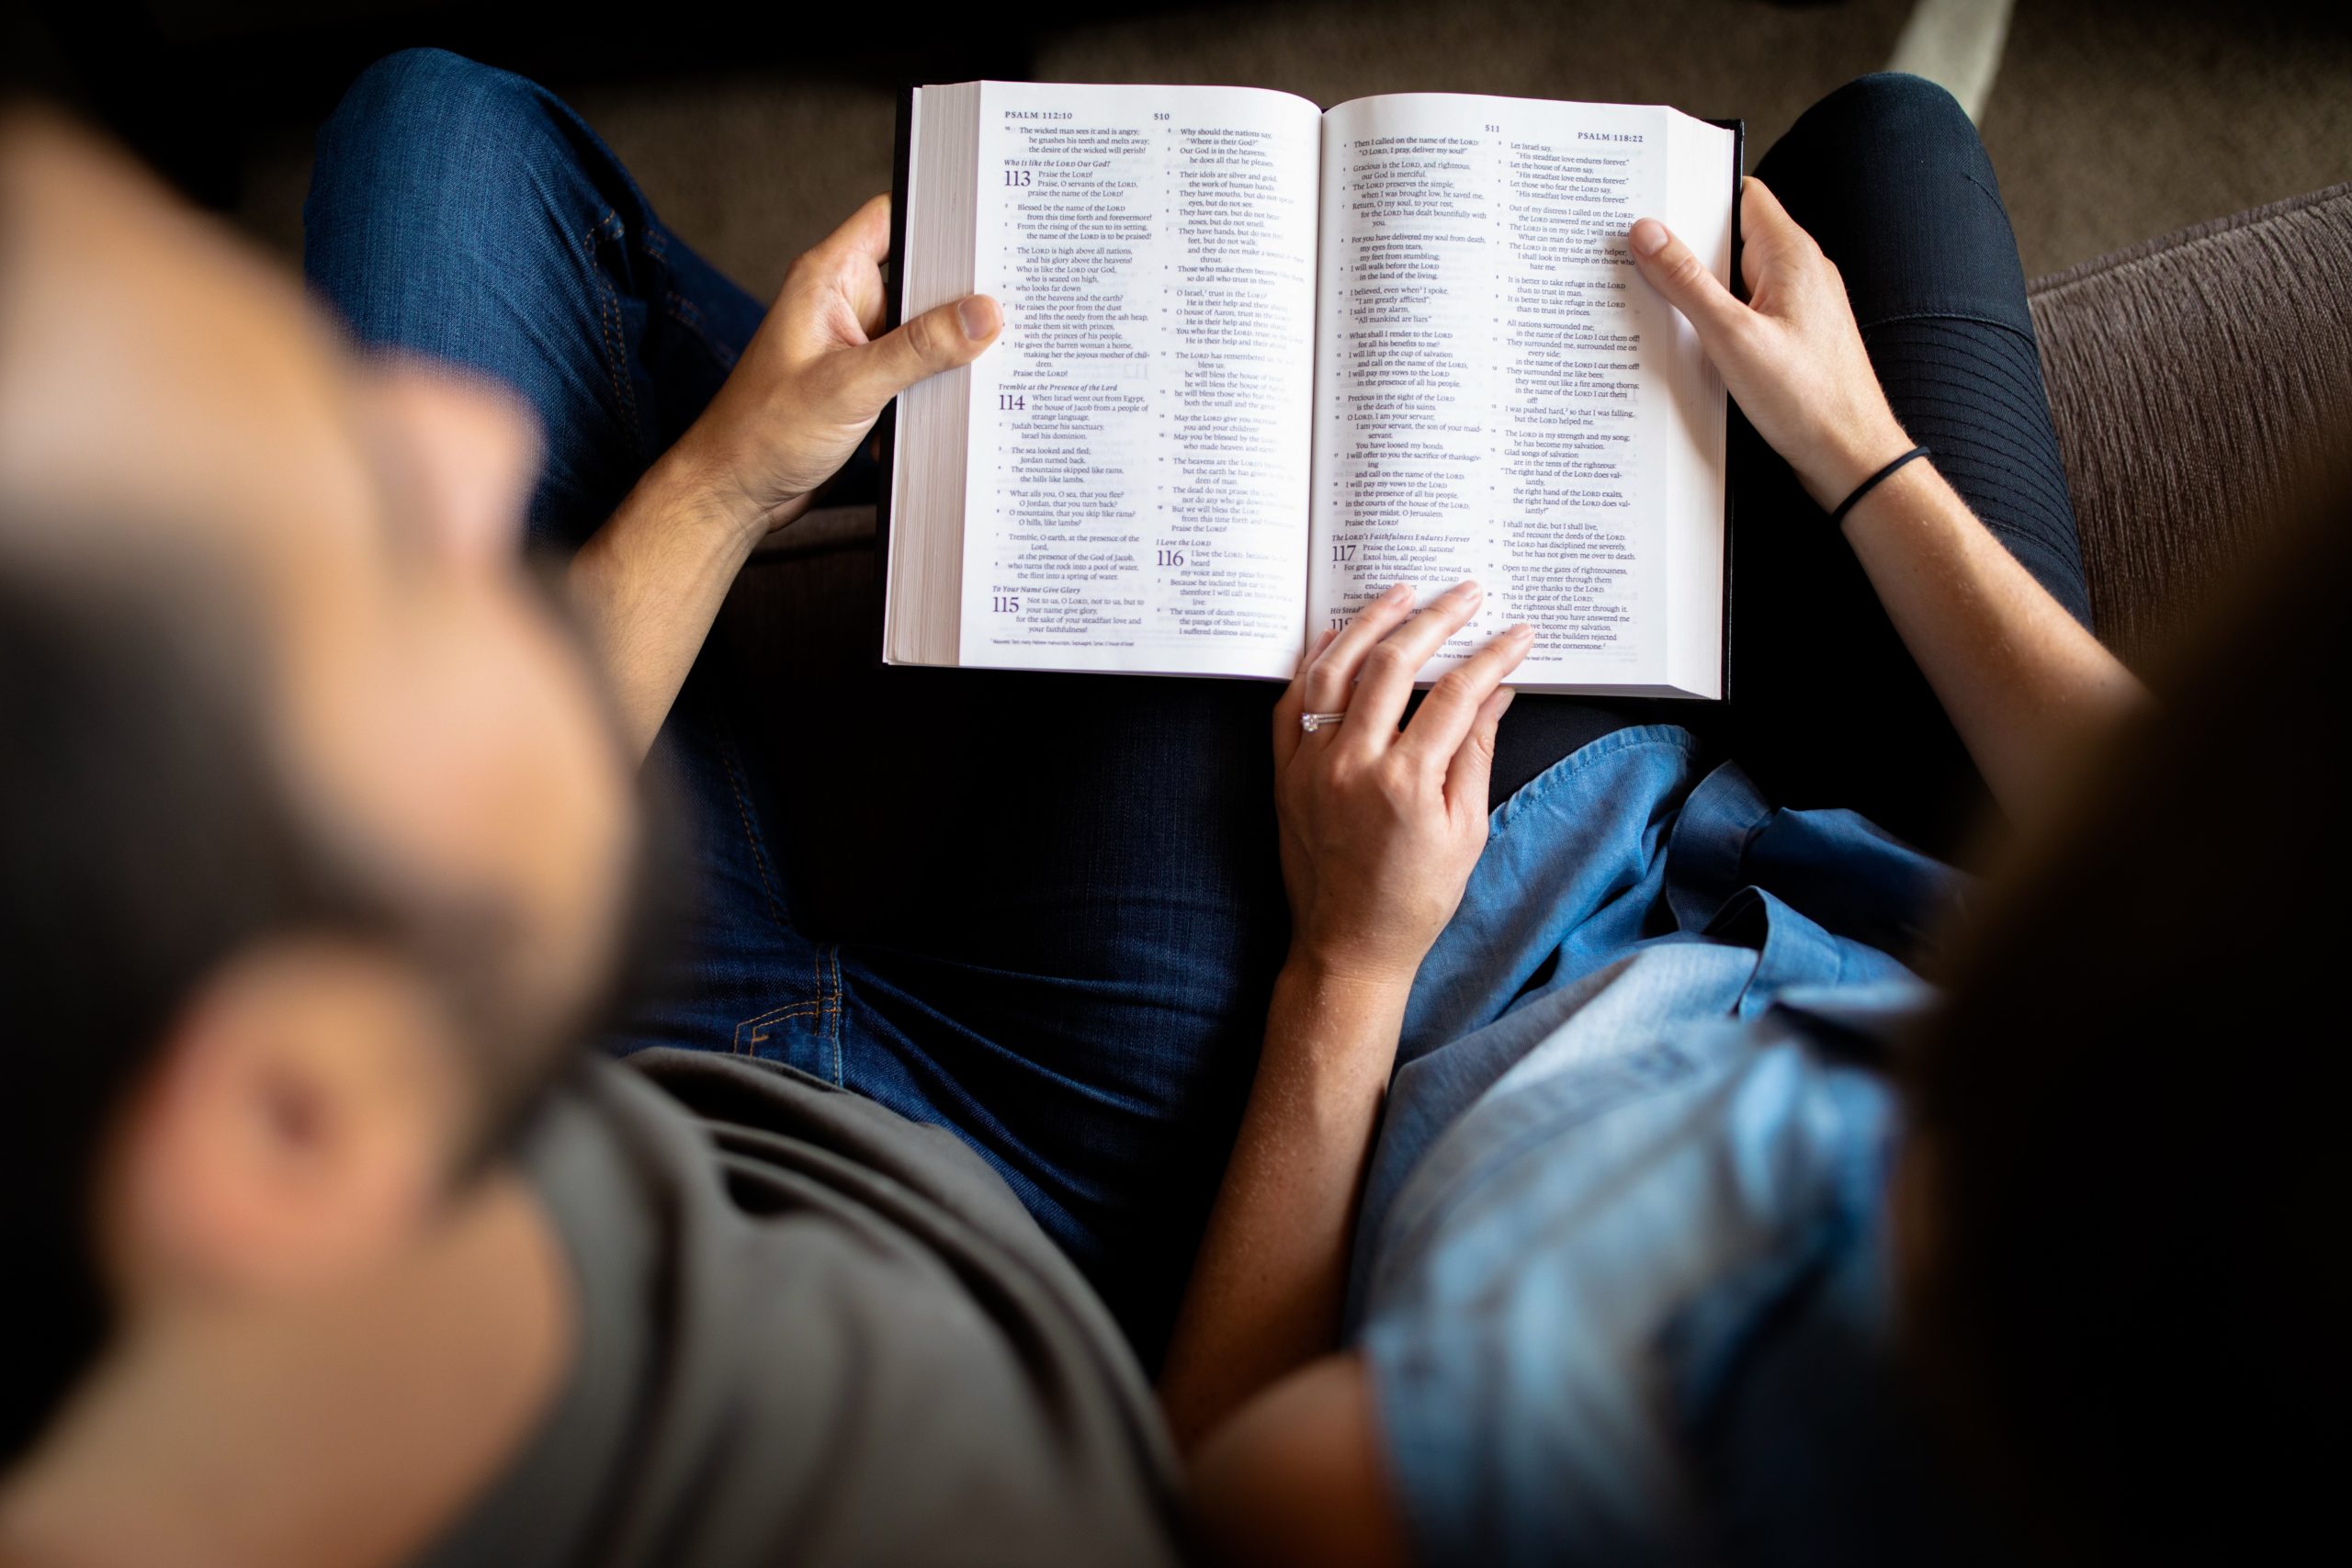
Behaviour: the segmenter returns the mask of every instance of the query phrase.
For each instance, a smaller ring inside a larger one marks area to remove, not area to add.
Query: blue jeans
[[[990,1162],[1098,1287],[1148,1361],[1164,1338],[1249,1084],[1287,926],[1273,839],[1267,687],[1247,683],[1083,678],[862,668],[820,685],[786,669],[741,668],[713,637],[655,746],[685,819],[694,897],[656,984],[616,1048],[673,1043],[777,1059],[960,1135]],[[305,218],[306,276],[364,344],[430,355],[500,378],[528,397],[544,428],[548,460],[529,513],[534,544],[566,552],[589,536],[715,394],[763,310],[669,233],[601,141],[555,96],[526,80],[438,51],[409,51],[368,69],[322,130]],[[849,776],[856,818],[808,819],[798,808],[812,771]],[[810,863],[839,856],[844,840],[855,859],[848,897],[821,900]]]

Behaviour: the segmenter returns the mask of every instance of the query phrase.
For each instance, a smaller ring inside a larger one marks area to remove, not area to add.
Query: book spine
[[[1733,538],[1736,487],[1725,474],[1723,538],[1723,580],[1721,702],[1728,704],[1735,699],[1733,655],[1736,609]],[[1746,303],[1747,294],[1742,266],[1741,189],[1745,173],[1745,118],[1713,119],[1713,123],[1733,132],[1730,285],[1735,296]],[[1726,430],[1726,455],[1730,448]]]
[[[878,476],[876,508],[876,572],[867,644],[877,666],[887,665],[888,606],[894,547],[892,508],[896,477],[896,429],[899,401],[894,398],[878,417],[876,433]],[[890,207],[890,239],[884,274],[886,302],[884,331],[896,330],[903,317],[914,85],[902,86],[897,103]]]

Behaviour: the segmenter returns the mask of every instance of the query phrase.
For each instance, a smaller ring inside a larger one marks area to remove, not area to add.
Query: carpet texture
[[[2020,0],[1982,123],[2030,277],[2183,226],[2352,178],[2352,4],[2323,0]],[[1038,79],[1253,84],[1297,92],[1326,104],[1384,90],[1437,90],[1673,104],[1702,115],[1745,117],[1758,154],[1815,97],[1886,61],[1910,11],[1909,0],[1780,4],[1770,0],[1269,0],[1257,4],[1165,5],[1043,32],[1027,64]],[[785,68],[551,84],[573,101],[633,168],[665,220],[757,296],[772,295],[791,259],[888,181],[893,99],[887,86],[812,57]],[[300,250],[300,201],[309,173],[310,127],[288,126],[254,145],[237,212],[253,231],[286,254]],[[968,74],[997,68],[974,26]]]

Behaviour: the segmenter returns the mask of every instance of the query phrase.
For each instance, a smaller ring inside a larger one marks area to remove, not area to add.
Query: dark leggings
[[[1840,268],[1872,362],[1898,419],[1979,517],[2063,606],[2087,624],[2087,604],[2073,515],[2042,382],[2018,252],[1990,163],[1972,123],[1946,91],[1917,77],[1884,73],[1856,80],[1813,107],[1763,158],[1756,172]],[[1919,846],[1947,853],[1990,805],[1979,774],[1842,538],[1735,407],[1731,423],[1734,618],[1731,701],[1697,726],[1754,775],[1769,797],[1782,805],[1850,807]],[[1690,723],[1689,705],[1525,697],[1516,705],[1499,739],[1493,795],[1498,802],[1557,759],[1611,728],[1660,718]]]

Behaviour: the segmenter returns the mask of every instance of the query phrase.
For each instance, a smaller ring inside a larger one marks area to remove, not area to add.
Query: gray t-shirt
[[[439,1568],[579,1564],[712,1568],[788,1563],[1158,1563],[1181,1556],[1175,1463],[1146,1383],[1108,1314],[997,1176],[955,1138],[796,1072],[745,1059],[665,1049],[586,1067],[557,1097],[526,1143],[526,1167],[567,1248],[580,1285],[581,1339],[566,1387],[527,1448],[428,1561]]]

